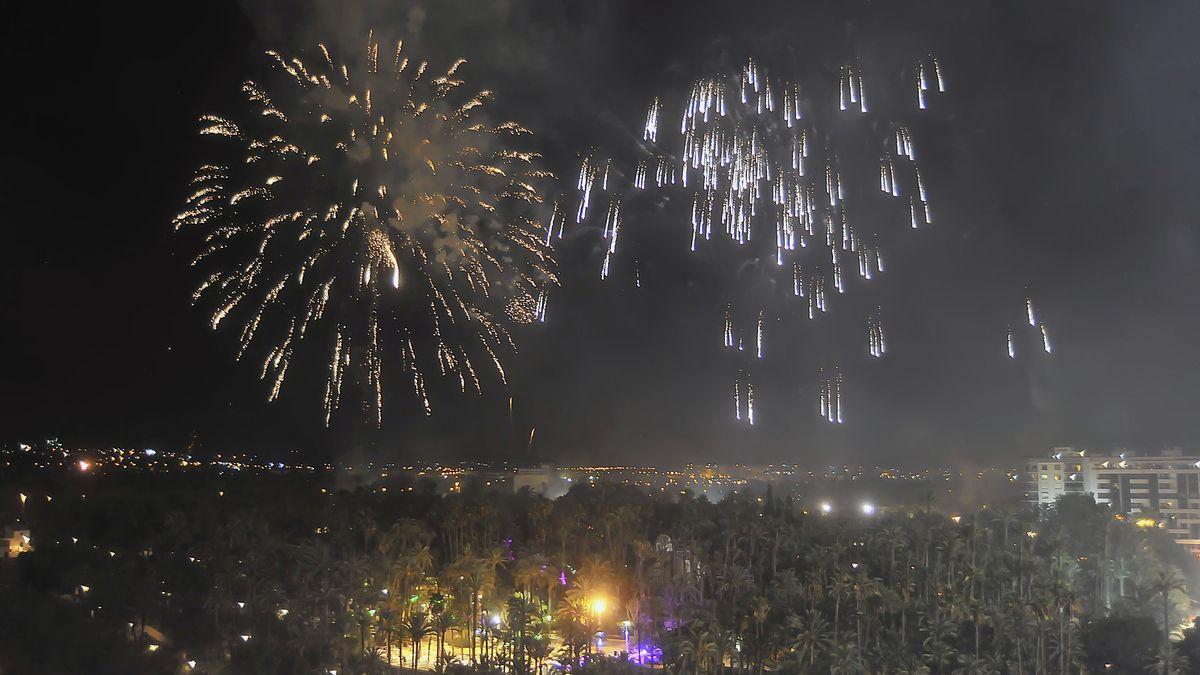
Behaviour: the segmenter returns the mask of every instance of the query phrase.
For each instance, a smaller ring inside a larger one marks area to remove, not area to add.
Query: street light
[[[820,510],[822,514],[830,514],[832,511],[832,504],[828,502],[822,502],[820,505]]]
[[[607,601],[603,598],[596,598],[592,600],[590,608],[594,614],[599,615],[603,614],[607,608]]]
[[[864,502],[861,507],[863,514],[869,516],[874,515],[876,509],[874,505],[868,502]]]

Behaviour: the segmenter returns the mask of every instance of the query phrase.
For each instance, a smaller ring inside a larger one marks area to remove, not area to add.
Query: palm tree
[[[797,658],[800,663],[804,663],[806,654],[808,664],[810,668],[814,663],[818,653],[828,650],[832,644],[828,623],[818,610],[813,609],[808,611],[804,618],[793,615],[789,619],[788,626],[793,634],[792,648],[797,651]]]
[[[1002,541],[1004,550],[1008,552],[1009,532],[1012,526],[1019,524],[1022,520],[1021,514],[1006,508],[997,510],[995,518],[995,522],[1001,526],[1003,534]]]
[[[412,642],[413,648],[412,668],[420,668],[421,646],[424,640],[435,634],[436,630],[434,625],[429,620],[428,615],[423,612],[412,612],[400,625],[401,630],[406,638]]]
[[[1150,672],[1155,672],[1161,675],[1171,675],[1184,672],[1192,672],[1190,663],[1187,657],[1179,652],[1174,645],[1169,644],[1160,648],[1151,663],[1147,665],[1146,670]]]
[[[1118,579],[1119,593],[1119,598],[1126,598],[1126,581],[1134,576],[1134,571],[1127,557],[1123,556],[1109,562],[1109,573],[1114,577]]]
[[[681,672],[686,672],[688,663],[693,664],[696,673],[710,672],[718,650],[716,643],[712,638],[711,634],[706,631],[700,631],[689,636],[680,641],[678,649],[681,660]]]
[[[959,667],[955,672],[962,675],[993,675],[998,671],[990,659],[975,657],[973,658],[966,654],[960,654],[958,658]]]
[[[868,673],[860,653],[854,644],[849,642],[835,644],[831,653],[830,675],[856,675]]]
[[[433,627],[437,635],[437,660],[439,664],[443,663],[445,655],[446,637],[447,633],[458,628],[461,624],[459,618],[451,612],[443,611],[434,616]]]
[[[552,644],[548,634],[539,636],[531,640],[527,649],[528,656],[533,660],[535,665],[534,672],[541,674],[544,662],[552,655]]]
[[[896,554],[897,550],[907,547],[908,543],[907,531],[902,525],[892,523],[887,525],[879,531],[878,537],[884,544],[887,548],[888,562],[888,582],[893,584],[895,580],[896,558]]]
[[[1171,629],[1169,621],[1170,597],[1172,593],[1185,593],[1186,586],[1183,578],[1176,567],[1165,570],[1160,570],[1149,584],[1148,589],[1152,594],[1161,596],[1162,603],[1163,631],[1162,653],[1166,653],[1170,647],[1170,635]]]
[[[879,596],[882,591],[882,586],[878,579],[870,577],[865,566],[860,564],[856,570],[855,574],[848,580],[850,592],[855,601],[856,641],[857,649],[861,653],[863,649],[863,631],[862,627],[863,611],[868,600]]]
[[[849,587],[849,578],[842,572],[836,571],[831,574],[828,586],[828,593],[833,596],[834,602],[833,635],[833,639],[835,643],[840,643],[839,639],[840,633],[840,614],[841,598],[845,594]]]
[[[922,644],[926,661],[932,668],[934,672],[941,673],[946,666],[953,663],[956,657],[955,651],[950,643],[956,632],[957,627],[954,621],[945,616],[939,614],[927,619],[925,627],[927,635]]]

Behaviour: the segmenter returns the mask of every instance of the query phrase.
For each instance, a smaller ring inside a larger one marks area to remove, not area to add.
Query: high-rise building
[[[1126,451],[1098,455],[1071,447],[1056,447],[1048,456],[1027,459],[1022,477],[1025,488],[1023,499],[1032,506],[1050,506],[1061,496],[1075,494],[1092,496],[1097,503],[1109,505],[1115,513],[1135,518],[1140,525],[1164,527],[1180,544],[1200,557],[1200,456],[1186,456],[1177,448],[1168,449],[1154,455],[1139,455]]]

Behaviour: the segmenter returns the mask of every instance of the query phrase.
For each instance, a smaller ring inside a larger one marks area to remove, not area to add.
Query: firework
[[[753,384],[746,373],[742,372],[738,376],[734,383],[733,397],[735,410],[735,419],[740,422],[744,422],[750,426],[755,426],[755,405]]]
[[[843,424],[844,420],[842,410],[842,392],[843,376],[840,369],[835,369],[833,373],[827,376],[823,369],[820,374],[818,387],[820,416],[830,423]]]
[[[542,182],[552,177],[539,167],[540,157],[519,145],[529,131],[515,122],[491,123],[484,114],[491,92],[469,93],[461,77],[462,59],[440,73],[406,53],[401,43],[384,44],[371,33],[362,52],[344,61],[323,45],[300,58],[267,51],[272,70],[265,79],[243,84],[244,104],[236,114],[202,116],[200,134],[221,140],[225,160],[198,168],[184,210],[174,218],[174,227],[200,240],[192,264],[205,274],[192,299],[213,306],[208,323],[214,331],[229,321],[239,323],[238,358],[262,344],[261,376],[269,382],[269,399],[276,399],[300,348],[325,350],[325,420],[338,408],[348,380],[364,386],[364,405],[381,424],[385,373],[400,372],[427,413],[430,407],[426,372],[435,372],[454,381],[459,389],[479,391],[484,364],[505,381],[501,355],[514,348],[508,325],[546,319],[546,288],[556,282],[551,238],[557,211],[547,223],[539,221]]]
[[[864,65],[856,58],[839,67],[833,101],[806,98],[823,89],[773,77],[763,63],[749,58],[739,69],[696,79],[677,109],[666,98],[654,97],[647,109],[631,171],[610,171],[614,161],[595,148],[581,158],[577,184],[576,222],[584,223],[593,212],[604,249],[599,276],[608,280],[617,261],[617,232],[640,226],[634,219],[621,223],[627,198],[643,191],[655,193],[659,202],[675,200],[689,206],[687,247],[713,265],[725,265],[743,279],[742,270],[755,270],[751,284],[721,290],[737,301],[758,308],[755,315],[737,316],[733,303],[725,303],[721,343],[738,365],[734,388],[735,418],[745,422],[750,416],[751,372],[766,360],[765,319],[768,307],[784,327],[790,303],[814,321],[831,309],[831,298],[853,291],[853,268],[862,282],[872,282],[885,272],[883,243],[903,231],[931,225],[931,188],[918,163],[918,135],[908,119],[917,117],[909,110],[887,112],[872,108]],[[842,421],[840,369],[822,384],[822,414],[833,423]],[[945,90],[940,63],[931,56],[917,60],[915,73],[924,83],[921,95]],[[879,359],[889,350],[879,309],[867,319],[868,356]],[[869,187],[877,158],[879,191]],[[678,128],[663,122],[678,109]],[[768,296],[773,288],[786,289],[784,299]],[[788,344],[791,338],[782,334],[776,343]]]
[[[1041,342],[1043,350],[1046,354],[1052,354],[1053,350],[1048,328],[1044,319],[1039,312],[1035,312],[1035,306],[1033,300],[1027,296],[1024,303],[1024,314],[1025,321],[1035,334]],[[1016,335],[1010,324],[1007,332],[1008,354],[1010,358],[1016,358],[1016,348],[1015,343]]]
[[[944,78],[940,63],[934,56],[928,55],[927,57],[918,61],[914,69],[917,106],[920,110],[925,110],[928,104],[927,94],[933,92],[944,93],[946,89]]]
[[[886,354],[888,349],[881,314],[881,310],[877,308],[876,313],[868,317],[868,352],[871,357],[877,358],[881,358]]]

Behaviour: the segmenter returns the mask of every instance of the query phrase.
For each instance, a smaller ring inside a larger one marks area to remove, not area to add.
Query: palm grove
[[[555,501],[527,492],[508,494],[473,488],[441,497],[428,486],[334,489],[313,476],[169,477],[110,477],[90,485],[51,483],[4,486],[5,495],[24,489],[20,517],[32,526],[36,547],[3,573],[0,622],[11,627],[0,666],[90,671],[110,672],[337,673],[385,672],[390,666],[534,673],[554,668],[597,672],[636,668],[610,645],[629,646],[633,660],[683,673],[786,671],[820,673],[1053,673],[1143,670],[1183,673],[1200,640],[1189,628],[1174,642],[1167,636],[1190,611],[1186,588],[1192,560],[1157,528],[1140,528],[1084,497],[1064,500],[1043,513],[998,506],[950,518],[932,500],[867,516],[821,515],[798,497],[732,495],[715,504],[686,492],[667,499],[613,484],[579,485]],[[86,650],[63,650],[65,632]]]

